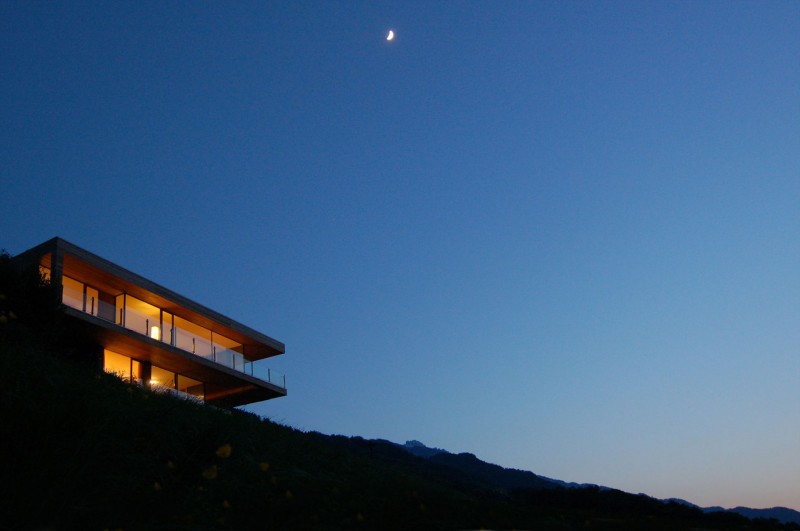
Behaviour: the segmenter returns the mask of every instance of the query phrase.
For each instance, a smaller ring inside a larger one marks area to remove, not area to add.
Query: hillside
[[[504,468],[481,460],[469,453],[455,454],[439,448],[430,448],[415,440],[398,446],[413,454],[464,472],[480,480],[483,484],[506,490],[521,489],[534,489],[562,487],[571,488],[598,488],[605,491],[610,489],[591,484],[568,482],[537,475],[528,471]],[[681,499],[673,498],[661,501],[665,503],[676,503],[701,510],[706,513],[717,512],[733,513],[752,518],[774,519],[783,523],[800,524],[800,512],[786,507],[776,507],[760,509],[739,506],[731,509],[725,509],[719,506],[709,507],[701,507]]]
[[[597,489],[499,489],[475,475],[412,455],[392,443],[305,433],[237,411],[227,412],[153,393],[24,345],[0,344],[0,410],[3,440],[7,441],[0,499],[3,529],[164,529],[409,529],[515,528],[564,529],[636,529],[646,522],[649,529],[797,529],[764,520],[754,521],[727,513],[703,514],[700,510],[615,491],[604,492]]]
[[[401,447],[411,454],[428,459],[465,472],[480,479],[484,484],[491,484],[498,488],[505,489],[527,489],[565,487],[573,488],[582,487],[595,487],[595,485],[570,483],[537,475],[529,471],[504,468],[498,465],[482,461],[472,454],[468,453],[455,454],[439,448],[429,448],[419,441],[413,440],[405,443]]]
[[[3,442],[0,494],[0,530],[51,529],[120,529],[127,530],[372,529],[658,529],[799,530],[800,526],[782,525],[774,520],[752,520],[729,512],[705,514],[697,508],[599,488],[537,488],[538,476],[514,470],[510,475],[467,454],[453,458],[421,458],[390,442],[303,432],[243,412],[223,410],[142,389],[82,363],[81,345],[73,343],[57,310],[48,306],[46,288],[30,284],[19,289],[0,278],[0,437]]]

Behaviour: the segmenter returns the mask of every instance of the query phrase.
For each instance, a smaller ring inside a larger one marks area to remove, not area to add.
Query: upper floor
[[[54,238],[17,256],[16,261],[37,264],[41,273],[54,286],[63,310],[75,319],[76,329],[102,347],[104,368],[151,385],[182,392],[192,388],[191,394],[211,403],[234,406],[286,395],[286,378],[260,365],[259,361],[285,352],[285,346],[280,342],[216,312],[62,239]],[[130,370],[123,371],[118,367],[122,358],[130,360]],[[181,378],[192,385],[181,385]],[[153,374],[161,375],[160,379],[153,378]]]

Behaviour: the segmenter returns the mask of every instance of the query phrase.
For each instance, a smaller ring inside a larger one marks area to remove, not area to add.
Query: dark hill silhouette
[[[30,283],[18,290],[10,285],[2,255],[0,260],[0,355],[0,438],[3,442],[3,464],[0,479],[0,530],[33,529],[183,529],[200,530],[295,529],[353,530],[364,529],[522,529],[565,530],[600,529],[691,529],[749,531],[800,530],[800,526],[723,512],[707,513],[692,507],[600,488],[530,488],[539,476],[483,463],[471,454],[455,455],[439,452],[424,459],[391,442],[302,432],[240,411],[225,411],[149,391],[78,362],[82,348],[59,330],[57,317],[35,308],[25,313],[40,286]]]
[[[454,454],[441,448],[431,448],[416,440],[411,440],[399,446],[411,454],[428,459],[432,462],[440,464],[463,472],[497,488],[505,489],[528,488],[546,488],[565,487],[569,488],[592,487],[599,486],[592,484],[585,484],[571,483],[538,475],[529,471],[505,468],[498,465],[482,461],[473,454],[469,453]],[[599,487],[601,489],[607,489],[607,487]]]
[[[481,460],[471,453],[454,454],[439,448],[430,448],[418,441],[413,440],[397,446],[414,455],[426,458],[430,461],[462,472],[473,478],[493,487],[506,490],[523,489],[549,489],[561,487],[606,490],[615,490],[591,484],[570,483],[537,475],[528,471],[504,468]],[[682,499],[671,498],[659,501],[668,504],[684,505],[708,513],[733,513],[753,519],[773,519],[782,523],[800,524],[800,512],[789,508],[777,507],[766,509],[756,509],[745,507],[726,509],[722,507],[701,507]]]
[[[704,512],[710,513],[717,512],[727,512],[739,514],[754,519],[758,518],[767,519],[774,519],[782,523],[789,523],[800,524],[800,512],[786,507],[778,507],[759,509],[744,507],[739,506],[731,509],[726,509],[719,507],[703,508]]]
[[[7,457],[0,489],[0,529],[177,529],[222,530],[275,528],[280,529],[559,529],[690,529],[758,531],[800,530],[771,520],[752,520],[732,513],[704,513],[698,509],[616,491],[593,488],[530,488],[538,476],[482,463],[472,455],[437,454],[430,458],[419,457],[390,442],[301,432],[239,411],[229,413],[138,388],[87,367],[23,346],[0,343],[1,434]]]

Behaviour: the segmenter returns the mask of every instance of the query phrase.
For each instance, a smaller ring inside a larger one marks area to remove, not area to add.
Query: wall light
[[[155,325],[151,327],[150,332],[150,337],[157,340],[160,340],[160,331],[159,327]]]

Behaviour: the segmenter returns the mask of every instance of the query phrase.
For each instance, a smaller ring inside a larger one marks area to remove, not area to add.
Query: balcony
[[[257,373],[254,362],[246,358],[243,352],[244,347],[239,343],[157,307],[125,294],[101,297],[98,291],[74,279],[64,276],[62,288],[62,302],[67,306],[155,340],[264,381],[282,389],[286,389],[285,376],[266,368],[266,379]]]

